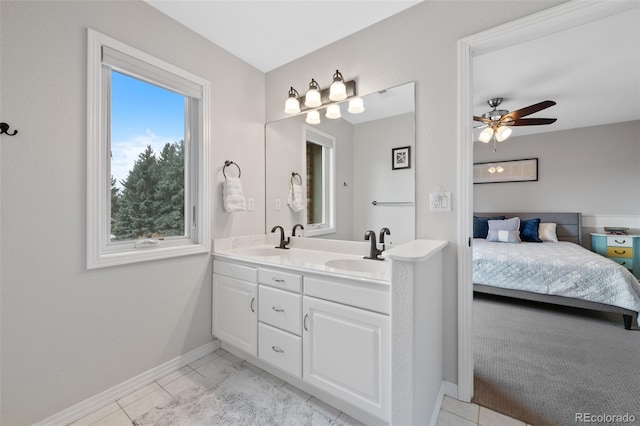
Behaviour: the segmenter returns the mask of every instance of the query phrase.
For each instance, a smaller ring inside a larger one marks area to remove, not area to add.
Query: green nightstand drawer
[[[625,258],[620,258],[610,257],[610,259],[620,264],[626,268],[630,270],[633,270],[633,259]]]

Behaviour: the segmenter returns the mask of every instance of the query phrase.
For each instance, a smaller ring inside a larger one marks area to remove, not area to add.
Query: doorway
[[[638,7],[635,2],[588,2],[572,1],[485,31],[458,41],[458,188],[460,209],[458,216],[458,399],[469,402],[473,396],[473,354],[472,303],[473,299],[471,238],[472,232],[473,197],[473,132],[470,118],[473,114],[472,62],[474,56],[500,49],[555,32],[600,19]]]

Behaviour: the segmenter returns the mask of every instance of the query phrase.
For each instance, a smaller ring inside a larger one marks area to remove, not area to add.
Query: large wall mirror
[[[321,123],[312,125],[305,122],[306,113],[268,123],[266,127],[266,233],[278,224],[290,231],[295,224],[303,224],[304,236],[348,240],[363,240],[367,229],[378,232],[383,226],[391,229],[391,235],[385,240],[396,245],[415,239],[415,172],[413,156],[415,152],[415,82],[378,91],[363,97],[365,111],[357,114],[348,113],[348,101],[341,103],[341,118],[329,120],[321,110]]]

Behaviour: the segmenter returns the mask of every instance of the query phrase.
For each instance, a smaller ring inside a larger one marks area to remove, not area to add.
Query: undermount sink
[[[280,249],[273,247],[256,247],[252,248],[242,249],[242,253],[249,256],[278,256],[287,255],[290,251],[287,249]]]
[[[337,259],[325,262],[325,266],[335,269],[357,272],[380,273],[384,273],[388,271],[388,263],[385,261],[380,261],[364,259]]]

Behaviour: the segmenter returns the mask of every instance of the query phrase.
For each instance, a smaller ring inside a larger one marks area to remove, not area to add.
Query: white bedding
[[[574,298],[616,306],[640,312],[640,283],[627,269],[611,260],[570,242],[557,242],[533,243],[523,242],[514,244],[497,242],[488,242],[483,239],[473,239],[473,283],[491,286]]]

